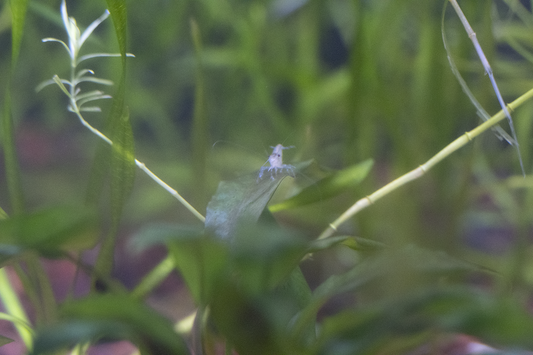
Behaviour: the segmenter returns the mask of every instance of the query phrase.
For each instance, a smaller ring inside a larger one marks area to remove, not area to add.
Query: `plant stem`
[[[326,228],[320,235],[318,239],[326,238],[334,234],[339,226],[359,212],[374,203],[379,199],[409,182],[417,179],[421,177],[435,165],[471,141],[476,137],[507,117],[505,112],[502,110],[495,115],[469,132],[467,132],[452,142],[422,165],[400,177],[381,188],[370,195],[359,200]],[[522,105],[524,102],[533,97],[533,88],[508,105],[507,105],[511,111]]]
[[[135,164],[152,179],[161,186],[181,203],[202,222],[205,222],[205,217],[200,213],[191,205],[174,189],[167,184],[156,175],[152,171],[147,168],[145,164],[136,159],[135,160]],[[73,111],[78,117],[81,123],[92,132],[107,143],[113,145],[113,141],[98,130],[89,124],[82,116],[77,106],[73,104]]]

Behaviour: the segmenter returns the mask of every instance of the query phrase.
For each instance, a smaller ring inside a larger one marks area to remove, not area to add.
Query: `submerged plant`
[[[92,132],[107,143],[113,146],[113,141],[100,131],[87,122],[82,115],[82,112],[101,112],[99,106],[85,106],[85,104],[98,100],[111,98],[112,97],[99,90],[82,93],[79,84],[86,82],[90,82],[108,86],[113,85],[112,81],[96,77],[91,69],[78,69],[79,64],[89,59],[100,57],[120,57],[122,54],[104,53],[94,53],[80,56],[81,49],[83,45],[99,24],[103,22],[111,14],[107,10],[97,19],[82,33],[79,28],[75,19],[68,16],[65,0],[63,0],[61,6],[61,14],[63,23],[68,36],[68,46],[64,41],[54,38],[44,38],[42,42],[57,42],[63,45],[70,57],[70,76],[69,80],[63,79],[56,75],[51,79],[43,82],[37,87],[37,91],[51,84],[57,84],[69,99],[68,110],[76,114],[82,124]],[[204,217],[177,192],[148,169],[146,165],[133,157],[129,157],[134,159],[135,165],[182,203],[187,209],[203,222]],[[134,54],[126,53],[127,57],[134,57]]]

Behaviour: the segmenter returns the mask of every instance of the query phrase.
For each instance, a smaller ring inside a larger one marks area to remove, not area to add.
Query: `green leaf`
[[[25,19],[27,10],[28,0],[10,0],[10,6],[12,14],[12,67],[13,69],[17,62],[23,35]]]
[[[203,229],[196,226],[192,226],[169,223],[153,223],[155,224],[150,224],[142,228],[129,238],[129,248],[134,253],[140,253],[156,245],[167,245],[174,242],[178,242],[183,239],[188,240],[195,237],[200,237],[203,233]]]
[[[2,146],[4,151],[5,167],[9,196],[13,213],[17,214],[23,212],[23,196],[21,184],[20,171],[15,147],[13,121],[11,107],[11,82],[18,59],[22,40],[26,15],[28,0],[10,0],[9,7],[11,10],[12,28],[12,40],[11,47],[12,51],[10,71],[8,75],[3,75],[6,88],[6,92],[4,98],[4,107],[2,121]]]
[[[308,305],[300,314],[299,326],[304,326],[310,320],[315,318],[318,311],[327,301],[336,295],[361,290],[365,285],[368,289],[373,286],[378,287],[386,296],[394,297],[410,291],[415,287],[428,284],[434,284],[446,277],[451,277],[469,272],[487,271],[477,266],[452,257],[442,252],[425,249],[413,245],[409,245],[400,249],[388,248],[377,251],[346,272],[341,274],[331,276],[314,290],[312,298]],[[383,289],[386,285],[387,289]]]
[[[93,173],[90,184],[89,199],[94,200],[95,192],[101,191],[102,181],[109,164],[111,164],[111,228],[103,243],[95,265],[98,274],[106,276],[110,274],[113,266],[113,256],[117,232],[124,203],[129,195],[133,185],[135,168],[134,147],[133,135],[128,110],[125,104],[126,52],[126,28],[127,24],[126,5],[124,0],[107,0],[108,7],[114,24],[122,60],[122,72],[117,91],[113,97],[113,103],[107,126],[107,131],[113,143],[110,157],[106,154],[107,148],[99,148],[95,161]],[[110,162],[104,161],[110,158]]]
[[[135,164],[133,136],[128,110],[123,106],[124,90],[119,90],[118,97],[114,103],[110,119],[112,122],[112,128],[111,135],[113,143],[111,151],[111,228],[102,245],[95,267],[100,275],[108,276],[112,270],[113,264],[113,259],[116,237],[124,203],[127,199],[132,191],[135,173]]]
[[[415,290],[404,296],[383,302],[377,302],[371,305],[365,305],[329,318],[324,322],[318,353],[338,355],[360,353],[381,353],[386,348],[394,348],[394,344],[402,344],[409,338],[412,345],[418,345],[415,339],[426,342],[427,338],[422,337],[428,330],[437,329],[448,332],[472,335],[486,342],[517,347],[533,348],[533,341],[530,335],[533,331],[533,318],[517,300],[509,297],[499,297],[467,287],[435,287]]]
[[[310,253],[329,249],[340,244],[344,245],[352,249],[357,250],[377,250],[382,249],[386,247],[386,245],[380,242],[371,240],[365,238],[349,236],[335,236],[316,240],[311,243],[309,250]]]
[[[10,88],[9,79],[4,100],[4,107],[2,121],[2,146],[4,151],[5,169],[7,184],[11,204],[12,212],[15,214],[22,213],[24,206],[21,182],[22,181],[17,157],[14,139],[14,131],[11,107],[11,88]]]
[[[106,0],[108,9],[112,18],[119,46],[119,50],[122,58],[122,65],[124,70],[126,64],[127,30],[127,17],[126,4],[125,0]]]
[[[237,230],[230,249],[233,271],[239,275],[242,287],[246,288],[249,293],[254,294],[273,289],[289,276],[298,265],[307,251],[308,244],[304,238],[292,231],[281,228],[277,225],[260,223],[256,225],[241,225]]]
[[[227,279],[228,275],[229,259],[227,245],[221,241],[204,235],[187,235],[176,235],[177,239],[169,246],[169,250],[176,266],[185,280],[191,293],[197,304],[202,305],[208,304],[218,292],[217,287],[222,280]]]
[[[1,335],[0,336],[0,347],[4,345],[8,344],[14,341],[13,339],[8,338]]]
[[[212,318],[217,328],[226,338],[239,354],[303,354],[302,350],[308,342],[315,341],[315,323],[312,322],[305,333],[299,334],[294,333],[292,323],[295,316],[307,302],[310,295],[310,290],[298,267],[291,274],[287,279],[276,288],[257,293],[251,293],[242,285],[243,281],[237,276],[219,283],[216,294],[209,306]]]
[[[60,250],[73,250],[80,251],[94,246],[99,237],[96,227],[96,216],[93,210],[75,207],[58,207],[30,214],[17,215],[11,218],[0,221],[0,263],[28,249],[35,250],[47,256],[55,256]]]
[[[171,323],[153,310],[125,295],[99,295],[67,303],[61,308],[59,313],[62,321],[39,331],[37,335],[33,354],[37,354],[61,349],[73,344],[90,340],[97,340],[103,337],[114,339],[125,339],[129,340],[138,346],[144,354],[189,354],[185,343],[174,331]]]
[[[275,191],[281,182],[289,173],[283,172],[272,176],[272,180],[266,173],[262,179],[258,179],[258,172],[253,173],[241,176],[234,180],[220,182],[217,190],[207,206],[205,226],[207,230],[213,233],[218,237],[224,239],[231,239],[236,229],[240,223],[255,223],[259,218]]]
[[[208,116],[206,111],[205,88],[205,81],[203,65],[201,57],[202,53],[202,43],[200,29],[196,21],[192,18],[190,21],[191,33],[194,46],[195,60],[195,85],[192,136],[192,144],[193,148],[192,155],[193,174],[196,188],[194,189],[200,193],[205,192],[206,182],[206,167],[208,139]],[[203,199],[206,195],[198,195],[195,200],[204,202]]]
[[[298,194],[284,201],[269,207],[272,212],[276,212],[286,209],[302,206],[321,201],[325,199],[333,197],[359,184],[369,173],[373,165],[373,160],[369,159],[358,164],[337,172],[304,189]]]

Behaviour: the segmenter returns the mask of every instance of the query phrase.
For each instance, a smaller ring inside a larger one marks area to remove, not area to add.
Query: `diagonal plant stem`
[[[144,163],[139,161],[140,160],[135,159],[135,163],[139,169],[146,173],[149,177],[162,187],[174,197],[182,204],[202,222],[205,222],[205,217],[200,213],[191,205],[174,189],[167,184],[156,175],[152,171],[148,169]],[[103,140],[108,144],[113,145],[113,141],[98,130],[89,124],[83,117],[77,105],[71,101],[72,105],[72,110],[77,116],[82,124],[86,127],[92,132]]]
[[[465,29],[474,46],[480,60],[485,70],[489,77],[501,107],[508,120],[512,137],[514,141],[520,164],[523,175],[525,178],[525,171],[515,130],[513,122],[510,113],[506,107],[505,103],[499,90],[490,65],[478,41],[476,34],[473,30],[461,9],[456,0],[449,0],[457,14]]]
[[[406,184],[421,177],[435,165],[459,149],[467,144],[480,134],[486,131],[507,117],[507,107],[495,115],[474,129],[464,134],[452,142],[422,165],[391,182],[370,195],[359,200],[326,228],[320,235],[318,239],[326,238],[334,234],[339,226],[344,223],[359,212],[374,203],[379,199]],[[533,97],[533,88],[508,105],[509,109],[512,111],[523,104],[526,101]]]

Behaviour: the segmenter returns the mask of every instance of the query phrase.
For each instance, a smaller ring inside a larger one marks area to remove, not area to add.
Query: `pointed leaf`
[[[46,210],[31,214],[24,214],[0,221],[0,260],[4,260],[21,252],[28,249],[36,250],[42,253],[53,255],[62,250],[73,248],[78,251],[92,247],[98,241],[98,234],[96,230],[96,220],[94,211],[86,209],[67,207],[60,207]]]
[[[238,225],[244,221],[248,223],[256,222],[282,180],[289,174],[284,171],[271,177],[266,175],[261,179],[258,178],[258,172],[253,173],[241,176],[234,180],[220,182],[217,191],[207,206],[205,226],[207,230],[213,233],[218,237],[225,239],[230,238],[234,233]]]
[[[368,174],[373,165],[373,160],[369,159],[360,163],[333,174],[304,189],[298,194],[284,201],[269,207],[272,212],[275,212],[290,208],[301,206],[321,201],[322,200],[333,197],[360,183]]]
[[[13,339],[8,338],[1,335],[0,336],[0,347],[4,345],[8,344],[14,341]]]
[[[119,50],[122,57],[123,67],[125,67],[126,49],[126,33],[127,19],[126,4],[125,0],[106,0],[108,7],[108,9],[112,17],[119,46]]]

